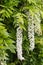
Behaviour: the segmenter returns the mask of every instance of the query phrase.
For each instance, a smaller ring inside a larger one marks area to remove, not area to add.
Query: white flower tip
[[[33,51],[34,50],[34,46],[33,48],[29,48],[30,51]]]
[[[22,59],[23,60],[25,60],[23,56]]]
[[[20,58],[21,61],[26,59],[23,57]]]

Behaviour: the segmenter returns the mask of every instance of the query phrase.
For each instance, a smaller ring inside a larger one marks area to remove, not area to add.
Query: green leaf
[[[11,39],[6,39],[6,43],[9,44],[16,43]]]
[[[0,44],[4,43],[3,42],[3,39],[1,37],[0,39]]]
[[[1,19],[0,17],[0,21],[3,21],[2,17]]]

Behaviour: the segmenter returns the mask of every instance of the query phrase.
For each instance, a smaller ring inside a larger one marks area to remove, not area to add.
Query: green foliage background
[[[43,65],[43,0],[0,0],[0,64],[2,61],[3,65]],[[27,33],[27,28],[28,22],[27,17],[25,13],[25,11],[29,11],[33,14],[31,15],[34,15],[34,13],[40,11],[41,15],[41,20],[42,18],[41,24],[42,32],[42,36],[39,36],[35,34],[35,38],[36,44],[35,42],[35,47],[34,51],[30,52],[32,51],[29,51],[29,43]],[[16,44],[16,30],[19,25],[23,30],[23,55],[25,58],[25,60],[23,61],[21,61],[17,59]]]

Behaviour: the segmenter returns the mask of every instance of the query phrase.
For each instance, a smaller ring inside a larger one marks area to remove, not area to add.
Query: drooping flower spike
[[[24,57],[22,55],[22,30],[19,26],[17,29],[16,37],[17,35],[17,39],[16,43],[17,41],[16,47],[17,45],[17,55],[18,59],[22,60],[20,61],[24,60]]]
[[[38,34],[39,35],[37,36],[42,35],[41,27],[40,23],[41,25],[41,21],[40,14],[41,13],[37,12],[34,17],[34,20],[35,24],[34,22],[35,26],[34,24],[35,32],[36,33]]]
[[[35,13],[35,15],[33,17],[30,13],[30,12],[25,13],[27,14],[28,18],[28,36],[30,43],[30,48],[29,48],[32,52],[35,47],[35,43],[34,34],[37,33],[38,35],[42,35],[42,33],[40,23],[41,23],[40,14],[39,12]]]
[[[30,46],[29,50],[33,51],[34,47],[35,49],[35,45],[34,42],[35,44],[34,35],[34,21],[32,20],[34,20],[33,16],[29,13],[29,15],[27,12],[28,16],[28,36],[30,44]]]

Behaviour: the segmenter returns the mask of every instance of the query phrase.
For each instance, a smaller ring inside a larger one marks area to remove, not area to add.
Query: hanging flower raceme
[[[29,22],[28,29],[28,36],[30,44],[30,48],[28,49],[33,50],[35,46],[34,41],[35,43],[34,38],[34,26],[32,21],[30,24]]]
[[[39,12],[35,13],[33,17],[30,13],[31,12],[26,12],[26,13],[28,17],[28,36],[30,43],[30,48],[28,48],[32,51],[35,47],[35,42],[34,37],[34,33],[38,33],[36,34],[41,35],[42,34],[41,29],[40,22],[41,24],[40,13]]]
[[[37,36],[42,35],[41,27],[40,23],[41,25],[40,13],[38,13],[40,12],[36,13],[34,18],[35,24],[34,22],[35,33],[36,33],[38,34],[39,35]]]
[[[32,17],[30,13],[29,12],[28,19],[28,36],[30,44],[30,48],[28,48],[32,51],[33,50],[35,46],[34,35],[34,23],[33,19],[34,21],[33,16]]]
[[[19,26],[17,29],[16,37],[17,35],[17,45],[16,43],[17,49],[17,53],[18,59],[22,60],[20,61],[24,60],[24,57],[22,55],[22,30]]]

